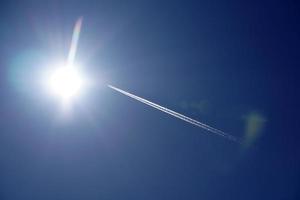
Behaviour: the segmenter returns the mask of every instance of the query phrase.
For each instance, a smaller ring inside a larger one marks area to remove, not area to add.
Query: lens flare
[[[82,23],[83,18],[81,16],[76,22],[74,28],[72,38],[71,44],[68,57],[68,62],[71,66],[73,64],[75,57],[77,49],[79,37],[80,35]]]

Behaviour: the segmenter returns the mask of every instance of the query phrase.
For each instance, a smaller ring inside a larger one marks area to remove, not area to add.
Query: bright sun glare
[[[49,84],[51,92],[56,95],[60,96],[63,100],[69,100],[77,94],[78,94],[81,88],[82,88],[83,82],[82,78],[80,74],[76,69],[76,68],[68,66],[64,66],[66,67],[61,67],[55,70],[50,76]]]
[[[82,75],[78,70],[78,66],[73,65],[77,49],[77,45],[80,33],[82,22],[82,17],[76,21],[73,32],[71,44],[68,57],[66,60],[64,65],[57,66],[52,72],[47,72],[47,79],[46,77],[48,87],[51,93],[52,94],[57,96],[61,98],[64,103],[69,103],[72,98],[77,95],[83,87],[84,81]]]

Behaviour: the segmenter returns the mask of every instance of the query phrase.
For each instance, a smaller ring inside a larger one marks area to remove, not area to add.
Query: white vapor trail
[[[123,94],[132,98],[143,103],[173,116],[187,122],[204,129],[208,131],[216,134],[223,137],[235,142],[242,143],[237,138],[222,131],[209,126],[205,124],[193,119],[181,114],[164,107],[154,103],[142,98],[125,91],[115,87],[111,85],[108,85],[108,87]]]

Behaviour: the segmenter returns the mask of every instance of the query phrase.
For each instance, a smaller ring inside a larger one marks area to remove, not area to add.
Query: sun
[[[49,86],[51,93],[59,97],[63,100],[69,100],[71,99],[79,93],[83,86],[83,80],[82,76],[78,70],[73,66],[63,66],[57,68],[50,74],[49,81]]]
[[[84,77],[80,70],[79,66],[75,64],[75,57],[77,49],[77,46],[81,28],[82,22],[82,16],[76,22],[74,28],[69,52],[68,57],[58,64],[50,64],[48,69],[46,70],[44,75],[42,79],[45,80],[50,94],[61,99],[64,105],[70,105],[75,96],[77,96],[83,89],[87,82],[83,77]]]

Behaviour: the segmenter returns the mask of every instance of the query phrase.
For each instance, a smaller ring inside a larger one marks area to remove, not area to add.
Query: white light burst
[[[79,93],[83,86],[83,78],[82,78],[80,73],[75,69],[77,68],[67,66],[63,66],[56,69],[50,76],[49,85],[51,92],[52,93],[62,98],[62,100],[66,100],[68,101],[77,94]]]

